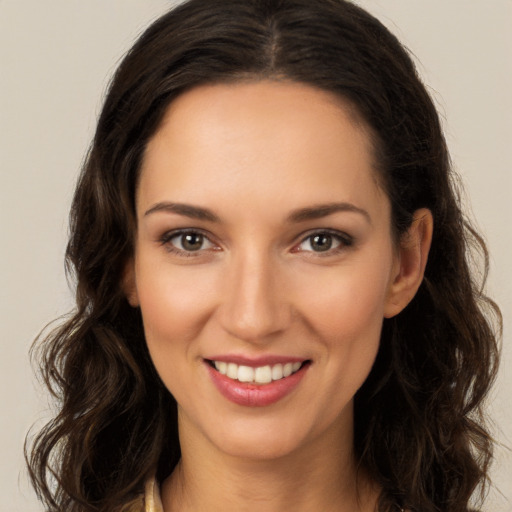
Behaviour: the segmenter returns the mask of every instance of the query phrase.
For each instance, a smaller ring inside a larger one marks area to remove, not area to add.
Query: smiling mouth
[[[283,379],[297,372],[306,365],[310,364],[311,361],[281,363],[256,367],[241,365],[231,362],[207,360],[208,364],[221,374],[234,381],[251,384],[262,385]]]

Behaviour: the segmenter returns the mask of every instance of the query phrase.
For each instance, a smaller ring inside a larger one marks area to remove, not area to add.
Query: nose
[[[278,262],[272,262],[270,258],[252,251],[251,254],[240,255],[231,262],[230,267],[225,275],[223,301],[220,308],[220,315],[222,326],[230,335],[242,340],[254,343],[265,344],[287,329],[292,317],[292,308],[287,292],[286,285],[283,281]]]

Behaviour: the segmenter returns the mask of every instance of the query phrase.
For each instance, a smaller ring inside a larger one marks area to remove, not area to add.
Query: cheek
[[[315,327],[327,349],[328,357],[327,365],[330,370],[328,374],[332,376],[332,384],[336,387],[342,384],[343,388],[354,393],[363,383],[370,371],[376,356],[380,342],[382,323],[382,311],[381,302],[373,295],[363,293],[360,287],[352,288],[347,286],[343,291],[338,293],[338,299],[335,307],[331,301],[315,313]]]
[[[177,398],[180,393],[175,384],[184,379],[183,371],[189,363],[198,364],[198,350],[197,345],[201,332],[211,315],[212,301],[209,291],[214,289],[210,277],[198,270],[191,274],[189,269],[146,261],[142,258],[138,261],[137,278],[137,293],[142,314],[147,345],[152,359],[157,371],[164,382]]]
[[[162,264],[155,264],[142,258],[138,261],[137,270],[137,292],[147,334],[151,333],[158,337],[174,333],[183,335],[188,330],[192,329],[201,324],[208,312],[208,306],[211,301],[208,291],[212,289],[211,276],[196,270],[192,272],[188,269]]]
[[[192,403],[194,386],[191,380],[191,369],[203,362],[198,357],[198,342],[201,332],[208,320],[211,309],[211,299],[207,292],[211,285],[200,272],[196,272],[193,279],[186,269],[166,264],[153,264],[140,258],[137,276],[137,293],[142,314],[146,341],[150,355],[157,372],[165,385],[179,403]]]
[[[325,349],[326,367],[325,377],[329,380],[328,396],[337,397],[342,404],[356,392],[366,379],[371,369],[379,347],[391,266],[391,260],[377,260],[371,257],[365,261],[360,260],[355,264],[342,269],[337,269],[337,275],[328,276],[314,288],[314,292],[309,294],[310,306],[308,310],[308,322]]]
[[[310,310],[309,319],[320,329],[335,335],[335,333],[347,340],[358,338],[366,333],[380,334],[389,282],[389,266],[380,264],[366,265],[361,264],[348,267],[343,269],[336,275],[326,275],[323,283],[318,282],[313,291],[310,290],[309,297],[310,302],[313,306]]]

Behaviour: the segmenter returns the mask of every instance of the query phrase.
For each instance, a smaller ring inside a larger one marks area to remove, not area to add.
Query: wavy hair
[[[416,209],[426,207],[433,213],[435,229],[424,280],[412,303],[396,317],[384,321],[379,353],[369,377],[355,397],[355,450],[359,463],[381,487],[378,511],[466,512],[479,486],[483,498],[492,454],[492,440],[486,428],[482,405],[496,372],[501,321],[499,310],[482,292],[487,270],[487,253],[483,241],[465,219],[436,109],[407,51],[379,21],[349,1],[338,0],[189,0],[168,12],[145,31],[121,63],[111,83],[73,201],[66,261],[68,270],[76,282],[76,309],[60,326],[38,339],[39,362],[44,380],[58,401],[59,409],[54,419],[27,444],[26,454],[34,487],[49,511],[84,512],[126,511],[142,492],[144,482],[156,469],[159,480],[170,474],[180,458],[175,400],[160,381],[147,352],[140,311],[129,306],[121,287],[122,271],[133,252],[136,227],[134,197],[145,147],[157,129],[168,106],[179,94],[200,84],[265,79],[297,81],[340,95],[354,107],[371,129],[379,175],[392,204],[392,225],[397,240],[408,229]],[[480,260],[480,272],[473,263]]]

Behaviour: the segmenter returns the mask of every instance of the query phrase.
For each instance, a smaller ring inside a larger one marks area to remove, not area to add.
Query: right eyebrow
[[[289,215],[288,220],[295,223],[324,218],[338,212],[350,212],[362,215],[367,222],[371,225],[372,221],[371,217],[367,211],[354,205],[355,204],[344,202],[339,203],[331,203],[315,205],[311,207],[302,208],[294,211]]]
[[[164,202],[166,201],[157,203],[149,208],[144,214],[144,217],[157,212],[165,212],[174,213],[191,218],[201,220],[220,223],[220,218],[210,210],[205,208],[194,206],[182,203]]]

